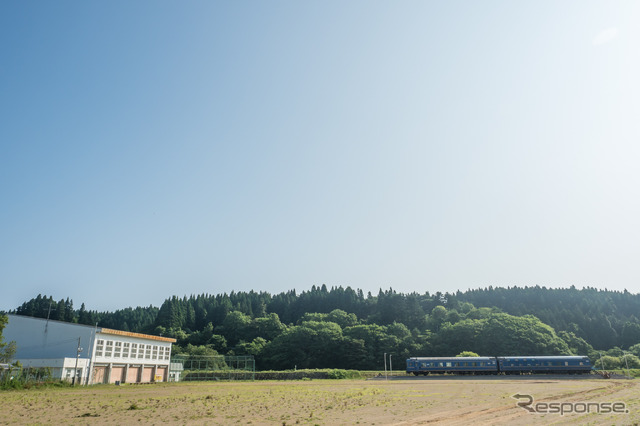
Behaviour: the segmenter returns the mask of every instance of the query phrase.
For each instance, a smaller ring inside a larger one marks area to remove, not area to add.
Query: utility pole
[[[386,358],[387,353],[384,353],[384,361],[385,375],[385,379],[388,380],[387,373],[387,356]]]
[[[72,385],[75,385],[78,369],[78,363],[80,355],[81,351],[82,353],[82,348],[80,347],[81,337],[78,338],[78,343],[77,350],[75,366],[73,379],[72,381]]]
[[[392,361],[392,354],[390,354],[389,357],[390,371],[390,373],[393,377]]]
[[[96,346],[96,342],[98,322],[96,322],[94,330],[92,334],[88,355],[89,357],[89,362],[87,370],[87,374],[86,385],[90,385],[93,375],[93,367],[95,350]]]
[[[45,325],[45,333],[47,333],[48,329],[48,325],[50,317],[50,313],[52,309],[52,304],[53,300],[51,299],[50,298],[50,302],[48,310],[47,319]]]
[[[625,361],[627,373],[627,377],[630,378],[631,378],[629,370],[628,363],[626,356],[627,356],[627,352],[625,351],[622,353],[624,354],[623,356]]]

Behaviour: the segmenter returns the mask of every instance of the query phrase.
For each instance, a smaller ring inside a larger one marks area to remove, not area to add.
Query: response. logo
[[[516,405],[521,408],[531,413],[540,414],[558,414],[562,415],[575,413],[575,414],[598,413],[628,414],[629,412],[624,402],[558,402],[554,401],[550,402],[539,402],[535,403],[533,396],[526,394],[517,394],[510,396],[517,400]]]

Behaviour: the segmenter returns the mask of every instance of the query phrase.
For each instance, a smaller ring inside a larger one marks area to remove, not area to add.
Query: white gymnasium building
[[[51,369],[53,377],[68,380],[76,378],[78,383],[86,384],[107,383],[148,383],[168,380],[171,351],[171,344],[175,343],[175,339],[111,329],[9,314],[9,320],[3,332],[4,342],[16,341],[16,359],[25,367],[47,367]]]

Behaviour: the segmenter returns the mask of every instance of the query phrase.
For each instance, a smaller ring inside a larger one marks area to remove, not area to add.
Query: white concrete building
[[[16,360],[20,361],[24,367],[49,367],[54,377],[69,380],[76,378],[79,383],[144,383],[168,380],[171,351],[171,345],[176,339],[77,324],[9,314],[8,322],[3,332],[5,342],[16,341]]]

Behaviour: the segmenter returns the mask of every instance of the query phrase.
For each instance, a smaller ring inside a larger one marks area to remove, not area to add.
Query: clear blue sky
[[[640,3],[635,1],[430,1],[287,1],[54,1],[7,1],[0,2],[0,309],[10,309],[41,293],[100,310],[161,303],[166,297],[207,292],[308,290],[312,285],[349,286],[376,293],[380,287],[406,292],[452,291],[491,285],[591,286],[640,292]]]

